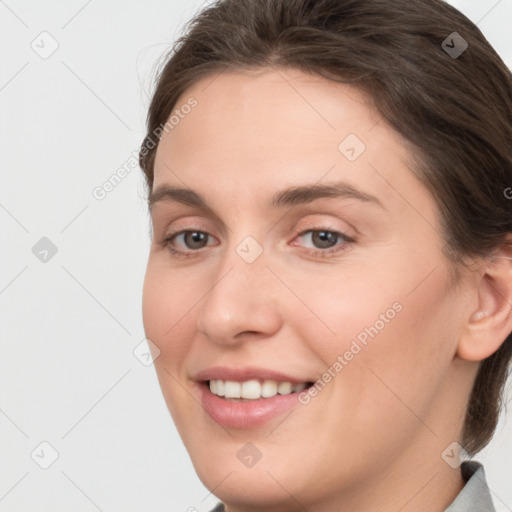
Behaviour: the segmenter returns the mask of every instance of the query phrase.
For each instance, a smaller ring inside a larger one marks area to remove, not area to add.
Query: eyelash
[[[322,227],[305,230],[297,234],[295,238],[303,237],[306,233],[315,233],[324,232],[335,235],[344,242],[343,245],[336,245],[332,248],[322,249],[308,250],[308,252],[311,256],[325,258],[329,257],[334,254],[347,250],[346,245],[356,242],[354,238],[348,236],[341,232]],[[171,245],[177,236],[188,233],[201,233],[210,236],[207,232],[195,229],[187,229],[174,232],[159,243],[162,246],[167,248],[173,256],[187,258],[194,255],[194,253],[200,253],[201,249],[196,250],[182,251],[177,250]]]

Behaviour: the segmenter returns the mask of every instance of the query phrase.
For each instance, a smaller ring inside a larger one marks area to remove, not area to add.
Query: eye
[[[318,256],[325,256],[333,253],[342,251],[346,249],[348,244],[355,241],[354,239],[340,232],[323,228],[306,230],[299,234],[297,238],[301,239],[303,243],[310,243],[310,249],[313,249],[312,254]],[[294,243],[291,245],[298,245]]]
[[[197,230],[183,230],[172,234],[160,242],[160,245],[168,248],[173,254],[187,256],[191,253],[199,250],[207,246],[209,237],[212,238],[208,233]],[[174,248],[176,245],[181,246],[182,250]]]
[[[324,228],[306,230],[297,235],[297,239],[302,240],[301,244],[292,242],[291,245],[305,245],[310,255],[322,257],[326,257],[332,254],[346,250],[348,245],[356,240],[340,232]],[[217,244],[207,243],[213,238],[209,233],[198,230],[183,230],[172,233],[159,243],[161,246],[166,247],[173,255],[181,257],[188,257],[193,255],[209,245],[219,245]],[[308,248],[308,243],[313,245]]]

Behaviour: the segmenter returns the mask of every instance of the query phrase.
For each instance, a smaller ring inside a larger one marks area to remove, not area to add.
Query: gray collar
[[[471,461],[464,461],[461,466],[461,470],[463,478],[466,483],[459,494],[449,507],[445,509],[445,512],[495,512],[489,488],[487,484],[483,464],[473,460]]]

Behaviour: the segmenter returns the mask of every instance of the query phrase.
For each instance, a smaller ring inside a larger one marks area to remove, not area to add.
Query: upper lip
[[[251,366],[241,367],[213,366],[200,371],[195,374],[194,380],[200,382],[211,380],[220,380],[240,382],[251,380],[271,380],[295,383],[312,382],[312,379],[291,376],[279,371],[266,368],[256,367]]]

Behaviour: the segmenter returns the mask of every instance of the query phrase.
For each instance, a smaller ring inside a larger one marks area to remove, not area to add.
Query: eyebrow
[[[360,190],[348,183],[342,181],[330,184],[317,184],[294,186],[277,192],[273,197],[268,206],[274,208],[292,207],[308,203],[321,198],[351,198],[376,205],[385,210],[386,209],[380,200],[375,196]],[[211,214],[214,214],[213,210],[207,204],[203,197],[191,189],[177,187],[165,184],[156,188],[150,195],[148,201],[150,212],[154,204],[164,201],[174,201],[189,206],[196,207]]]

